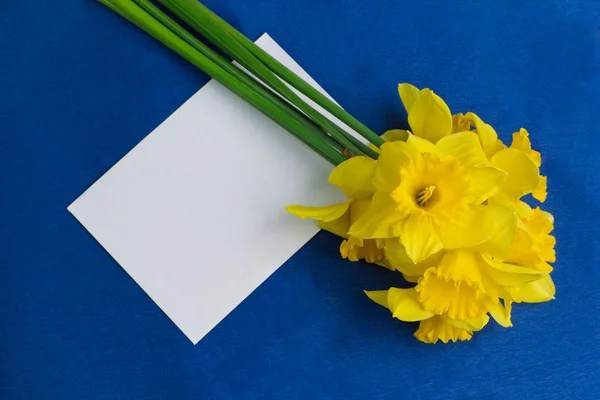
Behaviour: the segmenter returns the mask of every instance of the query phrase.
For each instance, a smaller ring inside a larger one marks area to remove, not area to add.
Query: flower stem
[[[373,158],[377,158],[378,154],[361,142],[349,140],[349,134],[316,110],[307,103],[290,88],[274,73],[268,68],[251,52],[218,24],[212,16],[205,12],[205,8],[200,8],[198,3],[194,0],[157,0],[208,40],[251,72],[313,120],[340,143],[353,155],[367,155]]]
[[[251,52],[257,58],[271,70],[288,83],[350,127],[370,142],[380,148],[384,141],[381,137],[371,130],[334,102],[332,101],[306,82],[296,74],[266,52],[205,6],[200,2],[194,1],[196,7],[200,9],[212,18],[226,31],[234,38]]]
[[[336,166],[346,159],[337,149],[332,147],[295,118],[291,117],[286,111],[278,107],[234,76],[221,66],[193,47],[141,8],[131,0],[98,0],[136,25],[229,89],[278,124],[293,134],[319,154]]]
[[[244,71],[238,68],[188,32],[176,22],[155,6],[148,0],[132,0],[136,4],[162,24],[189,44],[229,73],[270,102],[284,111],[292,118],[302,124],[316,136],[336,149],[343,154],[344,147],[322,131],[316,124],[280,97],[264,86]]]

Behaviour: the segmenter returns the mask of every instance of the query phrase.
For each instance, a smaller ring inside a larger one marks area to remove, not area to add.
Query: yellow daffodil
[[[489,312],[501,325],[510,326],[510,320],[505,318],[499,299],[507,297],[508,289],[517,288],[541,278],[546,273],[515,264],[498,261],[488,255],[466,250],[446,251],[437,265],[425,270],[415,289],[424,308],[439,315],[443,315],[456,320],[467,320]]]
[[[320,227],[345,238],[340,248],[341,257],[354,261],[362,259],[400,272],[407,281],[417,285],[412,288],[365,292],[373,301],[389,309],[394,317],[407,322],[421,322],[415,334],[418,340],[428,343],[468,340],[486,325],[491,317],[501,326],[511,327],[512,304],[522,302],[536,303],[553,300],[556,289],[550,275],[555,258],[552,215],[538,208],[533,209],[521,199],[528,194],[543,203],[546,197],[546,177],[540,175],[541,155],[532,148],[528,133],[524,128],[514,133],[510,147],[504,145],[493,128],[472,112],[452,115],[446,103],[429,89],[419,89],[409,84],[400,84],[399,94],[406,109],[411,130],[390,130],[383,135],[385,142],[380,148],[370,146],[380,155],[376,161],[367,157],[354,157],[335,168],[329,178],[330,183],[340,188],[349,200],[335,205],[324,207],[289,206],[288,211],[300,217],[318,220]]]
[[[507,148],[499,138],[495,130],[474,113],[459,114],[451,115],[450,110],[443,100],[429,89],[419,89],[409,84],[399,84],[399,93],[408,115],[409,123],[414,135],[427,139],[434,143],[451,134],[471,131],[477,134],[483,151],[492,164],[508,173],[508,177],[502,189],[494,200],[494,202],[516,207],[516,200],[529,192],[540,202],[545,202],[547,177],[539,175],[539,168],[541,164],[541,157],[540,153],[532,149],[528,131],[522,128],[513,134],[513,142],[509,148],[516,151],[503,152]]]
[[[546,198],[546,192],[547,178],[540,175],[538,163],[542,160],[536,156],[537,152],[531,151],[524,151],[523,149],[511,146],[511,147],[498,152],[490,159],[491,164],[507,173],[507,178],[500,189],[497,194],[490,199],[490,204],[501,204],[506,205],[514,209],[521,215],[525,214],[528,210],[520,200],[525,195],[530,194],[542,203]]]
[[[516,206],[515,197],[531,193],[539,202],[544,202],[547,195],[546,190],[547,178],[540,175],[539,170],[541,163],[541,154],[532,149],[528,131],[523,128],[513,134],[512,142],[510,147],[511,151],[505,151],[506,147],[498,138],[492,127],[484,123],[474,114],[468,112],[467,116],[475,125],[487,155],[493,165],[506,171],[508,175],[505,185],[496,200]],[[487,144],[496,141],[496,145],[485,147],[484,137],[488,137]],[[516,176],[511,177],[511,173]]]
[[[349,201],[325,207],[312,207],[293,205],[286,208],[288,212],[301,218],[308,218],[319,221],[319,227],[345,238],[340,247],[340,252],[343,258],[347,258],[351,261],[357,261],[364,258],[368,263],[381,262],[384,257],[382,241],[371,239],[367,240],[347,234],[351,225],[364,214],[371,204],[371,199],[375,190],[372,181],[376,165],[373,159],[361,156],[352,158],[342,163],[333,170],[329,177],[329,182],[342,190]]]
[[[435,143],[440,139],[451,134],[473,130],[478,136],[485,153],[489,159],[498,151],[506,147],[498,138],[497,132],[489,125],[485,123],[474,113],[452,115],[448,106],[440,97],[427,88],[421,90],[410,84],[402,83],[397,87],[403,104],[407,112],[409,124],[413,134]]]
[[[482,149],[476,134],[472,132],[463,132],[441,138],[436,144],[410,133],[406,142],[399,141],[383,144],[373,181],[376,190],[370,208],[350,228],[351,235],[365,239],[382,239],[397,238],[406,249],[413,262],[420,262],[443,248],[449,249],[475,246],[486,242],[500,226],[505,231],[504,242],[497,251],[502,254],[508,251],[516,225],[514,214],[507,208],[500,206],[481,206],[483,202],[497,193],[506,177],[506,173],[490,165]]]
[[[490,204],[504,204],[520,212],[521,198],[525,195],[531,193],[538,188],[540,181],[539,169],[527,154],[517,149],[509,148],[500,151],[493,156],[491,160],[491,164],[507,173],[507,178],[500,189],[497,194],[490,199]]]
[[[401,99],[408,115],[408,121],[411,128],[411,132],[415,135],[428,140],[435,144],[439,140],[452,132],[453,124],[452,116],[448,107],[442,99],[432,91],[427,88],[420,90],[409,84],[400,84],[398,88]]]
[[[549,234],[553,229],[553,219],[552,215],[538,208],[532,209],[525,205],[529,210],[525,217],[519,217],[516,237],[504,263],[500,263],[492,258],[486,258],[487,263],[493,266],[504,268],[509,267],[512,272],[520,272],[523,279],[507,279],[506,275],[498,275],[497,271],[488,270],[487,274],[493,278],[497,294],[507,302],[528,302],[532,303],[543,302],[553,299],[556,291],[553,281],[549,274],[553,270],[549,263],[556,261],[554,246],[557,240]],[[525,274],[530,274],[531,278],[538,276],[533,280],[527,278]],[[488,283],[487,287],[494,287]],[[390,253],[387,257],[392,257]]]
[[[488,313],[501,325],[505,327],[512,326],[510,319],[511,305],[512,301],[532,298],[542,290],[535,290],[543,283],[548,284],[545,273],[514,264],[499,262],[486,255],[471,251],[456,250],[433,256],[431,260],[412,266],[408,263],[401,262],[387,254],[388,259],[404,274],[411,276],[419,276],[417,287],[410,289],[400,289],[392,288],[388,291],[365,292],[372,300],[390,309],[395,317],[404,321],[422,321],[419,329],[415,335],[419,340],[429,343],[434,343],[439,339],[443,341],[469,340],[473,332],[482,328],[488,322]],[[395,252],[403,252],[400,248]],[[500,300],[504,298],[504,306]]]
[[[529,208],[529,206],[525,205],[521,207],[530,209],[523,217],[519,217],[519,221],[516,236],[512,246],[506,259],[511,262],[521,264],[545,272],[552,272],[552,267],[547,263],[554,263],[556,259],[554,247],[556,243],[556,239],[550,234],[554,228],[553,217],[550,213],[543,211],[538,207],[534,209]]]
[[[426,343],[436,343],[439,339],[446,344],[450,341],[465,340],[470,340],[474,331],[480,330],[489,322],[489,318],[486,314],[468,321],[457,321],[447,317],[438,315],[425,309],[418,300],[418,294],[414,288],[408,289],[390,288],[389,290],[377,291],[366,291],[367,296],[380,305],[389,309],[392,313],[393,317],[403,321],[412,322],[420,321],[420,325],[418,329],[415,333],[415,337],[419,340]]]
[[[524,233],[529,236],[516,239],[505,262],[501,262],[493,257],[483,254],[476,255],[477,260],[476,264],[466,262],[468,258],[463,257],[461,269],[466,270],[468,266],[476,268],[474,276],[482,276],[486,278],[480,282],[499,297],[512,301],[519,302],[519,291],[524,294],[526,302],[533,302],[526,299],[539,299],[535,302],[546,301],[553,298],[555,291],[551,278],[546,274],[553,270],[547,263],[555,260],[553,247],[555,242],[554,238],[548,234],[552,228],[550,215],[538,209],[532,211],[530,218],[525,220],[525,224],[519,222],[518,235],[524,234],[520,231],[523,227],[531,229]],[[400,271],[408,282],[417,283],[424,274],[433,267],[437,267],[443,257],[448,251],[441,251],[418,263],[414,263],[408,256],[405,249],[397,240],[387,239],[384,246],[386,263],[389,269]],[[469,251],[476,253],[476,248]],[[445,260],[446,266],[449,260]],[[459,264],[455,262],[454,267]],[[515,294],[510,296],[506,294]]]

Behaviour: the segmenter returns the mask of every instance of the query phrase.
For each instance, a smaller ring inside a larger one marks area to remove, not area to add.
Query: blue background
[[[195,347],[65,209],[80,194],[207,81],[207,77],[95,1],[3,0],[0,8],[0,399],[319,399],[600,399],[598,200],[600,189],[598,178],[600,87],[600,2],[589,0],[488,1],[308,0],[206,0],[208,5],[254,40],[266,30],[349,111],[377,131],[406,126],[406,117],[396,93],[396,84],[404,81],[432,88],[446,100],[454,112],[472,110],[494,126],[505,140],[522,126],[529,128],[535,146],[544,156],[543,173],[549,175],[550,193],[545,207],[555,215],[558,259],[553,275],[558,289],[556,300],[545,304],[515,306],[511,330],[491,324],[470,342],[432,346],[417,342],[412,336],[416,326],[392,320],[388,312],[369,301],[360,291],[402,285],[400,275],[338,258],[338,238],[321,232]]]

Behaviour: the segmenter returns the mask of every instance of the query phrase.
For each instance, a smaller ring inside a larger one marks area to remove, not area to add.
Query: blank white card
[[[300,220],[286,213],[284,206],[291,204],[325,205],[343,201],[342,193],[326,184],[332,166],[298,140],[213,80],[209,82],[70,205],[68,209],[194,344],[201,339],[268,277],[310,239],[319,230],[313,222]],[[315,87],[324,92],[266,33],[256,43]]]

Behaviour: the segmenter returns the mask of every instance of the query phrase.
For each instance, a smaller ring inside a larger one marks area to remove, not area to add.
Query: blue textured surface
[[[593,0],[484,1],[310,0],[213,0],[205,2],[253,39],[266,30],[341,104],[377,131],[406,125],[406,117],[396,93],[396,83],[405,81],[435,89],[455,112],[473,110],[496,127],[504,139],[524,125],[544,157],[543,172],[550,177],[550,193],[546,208],[555,215],[558,259],[554,276],[558,288],[557,299],[547,304],[515,306],[513,315],[514,329],[502,329],[493,323],[469,342],[452,345],[423,345],[412,337],[415,326],[392,320],[388,312],[369,301],[360,290],[385,288],[401,283],[400,275],[338,259],[336,237],[321,232],[195,347],[66,210],[67,205],[207,81],[206,77],[138,30],[93,1],[2,0],[0,10],[0,399],[313,399],[600,399],[599,206],[598,156],[600,149],[600,2]]]

